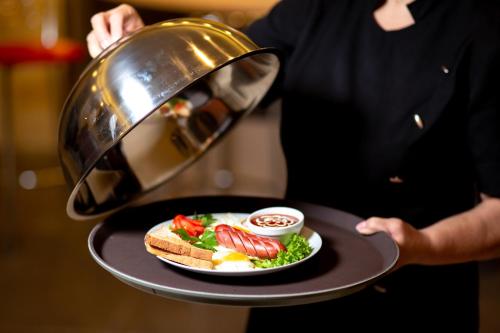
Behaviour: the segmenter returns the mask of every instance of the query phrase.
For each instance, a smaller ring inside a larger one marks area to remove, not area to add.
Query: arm
[[[283,84],[285,76],[285,71],[286,65],[292,55],[300,37],[303,33],[314,20],[311,19],[315,12],[320,12],[319,5],[320,1],[290,0],[282,0],[275,5],[267,15],[252,23],[244,32],[258,45],[262,47],[273,47],[279,49],[281,53],[281,59],[282,64],[279,75],[266,95],[260,103],[260,106],[264,108],[268,106],[282,95]]]
[[[490,197],[483,195],[481,203],[472,209],[444,219],[419,231],[399,219],[371,218],[358,226],[358,231],[364,235],[379,231],[384,231],[390,234],[400,247],[401,255],[398,265],[413,264],[435,265],[456,263],[500,257],[500,100],[498,91],[500,72],[500,25],[493,11],[488,11],[481,22],[473,32],[473,37],[470,47],[470,58],[467,64],[469,95],[468,116],[466,130],[468,148],[475,169],[474,174],[476,185],[480,192],[487,193]]]
[[[249,28],[247,32],[251,38],[261,46],[272,46],[289,51],[293,46],[296,37],[303,28],[302,24],[305,19],[304,13],[309,12],[308,8],[309,2],[301,0],[286,0],[278,3],[267,16],[256,22]],[[143,27],[144,23],[135,9],[131,6],[126,4],[122,4],[108,11],[98,13],[91,17],[92,30],[87,36],[87,44],[90,55],[95,57],[111,44],[126,34],[133,32]]]
[[[484,197],[483,201],[474,208],[463,213],[449,217],[423,229],[418,230],[401,220],[394,218],[387,219],[374,217],[360,223],[357,227],[358,231],[363,234],[370,234],[380,231],[387,232],[399,245],[401,254],[398,266],[409,264],[418,264],[431,265],[448,264],[479,260],[491,259],[500,256],[500,199]]]

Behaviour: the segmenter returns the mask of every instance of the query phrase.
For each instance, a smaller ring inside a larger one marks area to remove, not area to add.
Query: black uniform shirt
[[[380,28],[372,15],[381,0],[283,0],[267,16],[255,23],[248,30],[249,36],[261,46],[273,46],[283,50],[284,62],[281,75],[268,98],[282,96],[281,138],[288,169],[287,197],[323,204],[364,216],[399,217],[419,228],[473,207],[479,192],[500,198],[500,16],[494,1],[463,0],[417,0],[408,6],[417,24],[401,30],[388,32]],[[379,315],[390,314],[392,320],[415,324],[423,331],[431,327],[452,331],[476,332],[478,323],[477,292],[477,268],[475,263],[443,266],[405,266],[382,281],[388,291],[382,303],[369,307]],[[363,301],[350,306],[348,300],[316,307],[311,312],[306,306],[296,310],[306,317],[323,313],[342,313],[340,317],[350,318]],[[251,318],[256,318],[257,312],[253,310]]]
[[[499,15],[496,7],[485,1],[469,0],[418,0],[408,6],[417,24],[401,30],[389,32],[379,28],[372,13],[381,2],[372,0],[286,0],[279,3],[268,16],[252,25],[247,34],[260,45],[277,47],[284,52],[284,64],[282,74],[270,95],[283,97],[281,135],[288,168],[288,197],[333,206],[367,217],[375,215],[400,217],[419,228],[473,207],[477,190],[500,198],[500,51]]]

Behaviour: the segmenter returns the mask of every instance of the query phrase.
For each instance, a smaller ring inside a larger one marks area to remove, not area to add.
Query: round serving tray
[[[355,225],[363,219],[348,213],[319,205],[275,199],[251,197],[225,197],[215,196],[177,199],[159,202],[120,211],[96,226],[90,234],[88,242],[90,253],[99,265],[125,283],[147,292],[170,298],[205,303],[244,306],[278,306],[304,304],[328,300],[344,296],[360,290],[384,276],[396,263],[399,252],[397,246],[391,238],[384,233],[379,233],[369,236],[360,236],[355,229]],[[323,247],[313,258],[302,264],[286,270],[261,276],[239,276],[235,277],[209,276],[191,272],[168,265],[147,252],[144,247],[144,236],[151,227],[178,214],[190,215],[194,213],[233,212],[247,213],[269,206],[289,206],[301,210],[305,215],[305,225],[322,235]]]

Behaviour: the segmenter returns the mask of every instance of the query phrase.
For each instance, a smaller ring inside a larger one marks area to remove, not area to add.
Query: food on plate
[[[189,266],[205,269],[225,271],[245,271],[286,265],[301,260],[313,251],[308,242],[303,236],[296,234],[289,234],[281,240],[254,234],[247,229],[246,225],[241,223],[247,220],[243,218],[238,219],[233,214],[218,214],[216,219],[211,214],[190,216],[176,215],[172,221],[154,228],[145,237],[145,243],[147,251],[159,257]]]
[[[212,256],[212,251],[196,247],[185,241],[177,237],[172,233],[168,229],[168,227],[164,227],[153,233],[146,235],[145,240],[146,243],[153,247],[176,254],[189,256],[205,260],[211,260]]]
[[[164,226],[153,232],[146,234],[145,241],[146,249],[153,254],[177,262],[190,266],[202,268],[213,268],[212,258],[213,252],[210,250],[199,248],[182,239],[170,230],[168,227]]]
[[[288,207],[271,207],[254,211],[248,218],[246,224],[250,230],[252,232],[258,235],[270,237],[274,238],[278,238],[286,234],[295,233],[299,234],[304,224],[304,214],[296,209]]]
[[[283,239],[286,246],[287,251],[280,251],[276,258],[271,259],[257,260],[252,261],[256,267],[263,268],[268,268],[281,266],[295,262],[301,260],[306,257],[312,252],[312,248],[304,237],[297,234],[290,234]]]
[[[279,251],[286,251],[285,246],[278,240],[260,236],[237,229],[225,224],[222,224],[215,227],[216,238],[220,245],[257,258],[266,259],[276,258]]]
[[[217,251],[213,254],[212,261],[216,270],[225,271],[242,271],[254,269],[255,267],[250,258],[250,257],[242,253],[237,252],[231,249],[223,248],[225,247],[220,246]]]
[[[212,261],[199,259],[190,256],[184,255],[180,255],[158,249],[153,247],[146,243],[146,248],[149,253],[153,254],[178,263],[188,266],[205,269],[213,269],[214,265],[213,265]]]
[[[298,223],[299,219],[293,216],[282,214],[264,214],[260,215],[257,215],[250,219],[250,223],[251,223],[257,226],[268,228],[285,227]]]
[[[188,217],[178,214],[174,219],[172,223],[172,231],[184,229],[189,236],[193,237],[197,237],[204,233],[205,228],[200,220],[188,218]]]

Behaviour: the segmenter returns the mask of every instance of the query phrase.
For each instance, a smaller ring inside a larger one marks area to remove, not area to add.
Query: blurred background
[[[57,151],[57,131],[59,114],[66,95],[89,60],[85,46],[85,38],[90,29],[89,19],[94,13],[114,7],[120,1],[70,0],[0,0],[0,147],[1,151],[0,234],[0,332],[159,332],[168,329],[174,332],[244,332],[247,308],[211,306],[174,301],[143,293],[119,282],[93,262],[87,250],[87,237],[91,229],[98,221],[73,221],[66,216],[65,208],[68,192],[58,166]],[[226,137],[224,141],[192,167],[171,182],[152,193],[144,201],[183,196],[209,194],[235,194],[280,197],[284,194],[286,172],[278,138],[279,102],[264,110],[257,110]],[[277,0],[232,1],[228,0],[135,0],[127,2],[137,8],[147,24],[175,17],[212,15],[239,30],[268,11]],[[500,261],[481,263],[481,333],[500,332]]]

